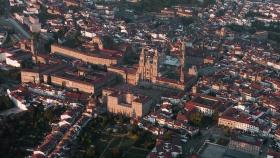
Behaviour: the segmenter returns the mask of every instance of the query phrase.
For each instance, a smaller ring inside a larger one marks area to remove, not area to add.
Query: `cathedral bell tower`
[[[145,65],[145,48],[142,48],[140,55],[139,62],[139,64],[136,75],[136,83],[137,83],[141,80],[143,80],[143,76]]]
[[[157,48],[154,53],[153,59],[152,70],[152,81],[153,83],[156,82],[156,79],[158,75],[158,57],[159,59],[158,54]]]
[[[185,51],[186,49],[185,44],[183,41],[181,45],[181,49],[180,52],[181,50],[180,61],[180,82],[183,83],[185,82],[184,70],[185,64]]]
[[[180,68],[180,82],[183,83],[185,82],[185,79],[183,67],[182,65]]]
[[[39,39],[38,38],[37,36],[39,35],[32,35],[31,43],[30,48],[31,46],[30,50],[31,48],[31,52],[33,56],[33,62],[38,63],[38,56],[37,58],[38,52],[37,53],[38,50],[37,45],[37,41],[35,41]]]

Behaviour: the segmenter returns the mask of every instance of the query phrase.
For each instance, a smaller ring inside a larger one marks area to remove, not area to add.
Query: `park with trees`
[[[102,115],[99,117],[92,120],[83,130],[78,138],[76,143],[72,147],[74,152],[71,153],[71,157],[75,157],[78,155],[85,158],[95,157],[118,158],[141,157],[145,157],[148,153],[155,145],[156,137],[150,133],[141,129],[135,124],[130,124],[130,119],[124,116],[120,115],[116,115],[107,113]]]

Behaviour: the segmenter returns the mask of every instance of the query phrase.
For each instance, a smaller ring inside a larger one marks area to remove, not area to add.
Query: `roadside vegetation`
[[[51,128],[50,124],[57,121],[59,116],[65,109],[62,107],[56,107],[45,110],[43,106],[39,106],[35,107],[32,107],[27,111],[18,114],[4,119],[5,120],[0,120],[0,157],[11,158],[15,158],[15,157],[19,158],[27,156],[32,153],[29,149],[33,149],[42,142],[46,134],[50,132]]]
[[[105,114],[92,120],[83,130],[72,149],[74,152],[70,156],[74,158],[79,157],[87,158],[94,157],[119,158],[129,158],[133,157],[138,158],[144,158],[155,145],[156,137],[150,133],[141,129],[139,129],[137,125],[131,125],[129,118],[122,116],[117,116],[110,114]]]

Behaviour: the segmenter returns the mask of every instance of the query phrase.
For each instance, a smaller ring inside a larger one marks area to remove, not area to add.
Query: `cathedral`
[[[139,66],[137,70],[136,77],[137,82],[142,81],[152,82],[152,83],[156,82],[158,74],[159,65],[158,61],[159,59],[158,55],[158,51],[156,50],[153,51],[148,48],[143,48],[141,52],[139,62]]]
[[[179,74],[179,78],[178,80],[165,77],[160,73],[160,65],[159,54],[157,50],[151,49],[147,47],[143,48],[140,54],[139,65],[137,69],[136,76],[136,84],[141,85],[151,85],[154,87],[163,89],[168,88],[183,90],[185,90],[191,78],[191,81],[196,75],[197,74],[188,75],[190,74],[185,74],[185,45],[182,41],[180,48],[180,51],[178,57],[180,65],[179,68],[180,69]],[[191,72],[196,71],[196,68],[192,68]]]
[[[197,70],[195,66],[192,67],[186,71],[185,64],[185,59],[186,48],[184,43],[180,41],[177,52],[172,54],[174,57],[167,57],[165,53],[160,52],[156,49],[151,48],[147,46],[142,49],[140,54],[139,61],[138,65],[132,67],[128,67],[119,65],[112,65],[107,68],[109,72],[110,71],[118,74],[122,78],[124,82],[129,84],[158,89],[169,90],[181,90],[183,91],[191,87],[196,80],[197,76]],[[165,64],[168,58],[176,59],[175,64],[171,65]]]

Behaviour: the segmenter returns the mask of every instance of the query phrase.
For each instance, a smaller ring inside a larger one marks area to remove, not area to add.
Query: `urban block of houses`
[[[248,114],[240,110],[234,108],[230,108],[232,109],[229,109],[220,116],[218,120],[218,125],[228,127],[232,129],[237,129],[250,132],[256,133],[260,131],[259,127],[256,124],[254,119]]]

